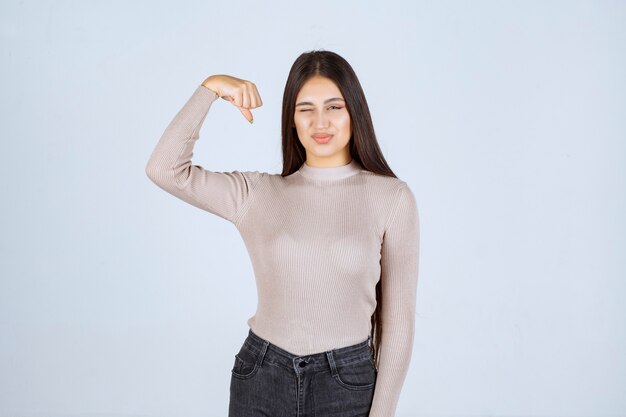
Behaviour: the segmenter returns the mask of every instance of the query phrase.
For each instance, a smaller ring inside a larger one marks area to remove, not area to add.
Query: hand
[[[251,123],[253,122],[253,116],[250,109],[259,107],[263,104],[259,93],[254,83],[228,75],[219,74],[210,76],[202,82],[202,85],[216,93],[221,98],[225,99],[238,108],[246,119]]]

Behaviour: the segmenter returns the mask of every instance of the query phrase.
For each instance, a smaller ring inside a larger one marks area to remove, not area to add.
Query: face
[[[320,76],[314,76],[303,85],[296,98],[294,121],[299,139],[306,151],[308,165],[317,166],[339,166],[349,163],[351,159],[348,145],[352,134],[351,122],[344,98],[336,84],[328,78]]]

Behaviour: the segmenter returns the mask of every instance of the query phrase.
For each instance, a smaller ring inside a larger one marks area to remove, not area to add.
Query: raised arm
[[[219,97],[219,93],[207,87],[206,80],[195,89],[191,96],[166,128],[151,155],[145,168],[146,175],[162,189],[184,201],[236,224],[244,206],[253,192],[255,183],[266,173],[255,171],[246,171],[216,172],[205,169],[201,166],[192,164],[193,148],[199,137],[200,130],[211,106]],[[248,108],[253,107],[248,101],[247,108],[241,109],[245,116],[244,110],[250,115]]]
[[[384,235],[381,253],[381,287],[383,302],[381,315],[382,329],[377,379],[372,406],[368,417],[394,417],[401,390],[407,374],[411,360],[414,337],[416,300],[419,258],[419,221],[417,204],[414,195],[406,183],[402,182],[399,187],[395,206],[390,216]]]

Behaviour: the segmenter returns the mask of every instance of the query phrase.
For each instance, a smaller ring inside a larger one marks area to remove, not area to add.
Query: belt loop
[[[336,365],[334,359],[333,351],[332,350],[326,352],[327,358],[330,366],[331,372],[331,374],[334,378],[337,374],[337,370]]]
[[[263,346],[261,347],[261,351],[259,355],[258,362],[258,366],[260,366],[262,365],[269,346],[269,341],[265,340],[264,339]]]
[[[368,335],[368,343],[370,358],[373,359],[374,355],[374,347],[373,343],[371,339],[371,335]]]

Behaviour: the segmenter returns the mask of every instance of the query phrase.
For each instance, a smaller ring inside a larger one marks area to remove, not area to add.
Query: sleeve
[[[152,153],[145,168],[146,175],[158,186],[167,192],[190,204],[236,224],[248,200],[253,193],[254,186],[265,173],[257,171],[248,171],[214,172],[192,164],[193,148],[199,137],[199,131],[213,102],[219,98],[215,92],[199,84],[188,100],[175,116],[165,130]]]
[[[369,417],[394,417],[401,390],[408,372],[412,354],[414,335],[419,256],[419,218],[418,209],[414,195],[406,183],[402,182],[399,188],[396,202],[385,229],[381,251],[381,282],[382,302],[381,323],[382,321],[377,381]]]

